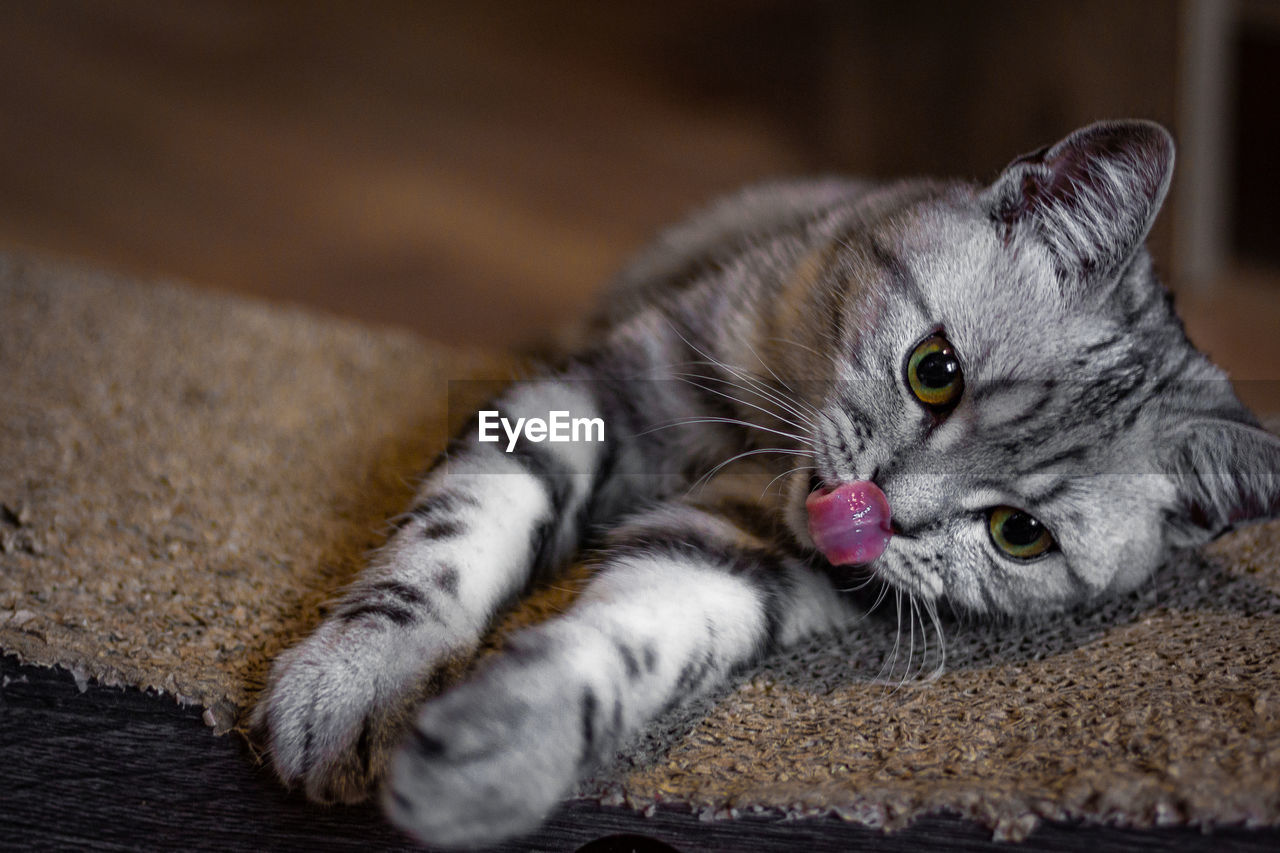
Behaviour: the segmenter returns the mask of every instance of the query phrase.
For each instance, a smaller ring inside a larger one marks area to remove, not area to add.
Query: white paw
[[[391,748],[403,736],[404,726],[424,679],[415,663],[396,658],[384,630],[379,625],[356,622],[328,621],[303,642],[285,652],[274,662],[268,683],[252,715],[252,726],[265,744],[275,770],[287,784],[304,786],[308,798],[322,802],[355,802],[365,798],[383,772]]]
[[[567,794],[594,754],[604,714],[596,694],[551,664],[501,662],[474,680],[425,705],[404,742],[392,758],[382,796],[384,807],[393,822],[428,845],[451,847],[495,843],[535,829]]]

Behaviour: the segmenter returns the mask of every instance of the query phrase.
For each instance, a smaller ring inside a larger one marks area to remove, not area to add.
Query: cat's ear
[[[1063,272],[1072,277],[1086,278],[1114,273],[1131,257],[1147,235],[1169,188],[1174,160],[1174,142],[1162,126],[1146,121],[1101,122],[1078,130],[1056,144],[1014,160],[985,194],[992,216],[1006,229],[1029,229],[1048,245]]]
[[[1183,544],[1197,544],[1208,540],[1237,525],[1280,517],[1280,438],[1258,427],[1236,421],[1212,420],[1188,425],[1181,432],[1170,459],[1178,494],[1174,520],[1182,535]]]

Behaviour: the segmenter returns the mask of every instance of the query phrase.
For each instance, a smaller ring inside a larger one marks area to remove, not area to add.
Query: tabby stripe
[[[585,766],[591,763],[596,737],[596,726],[595,719],[598,709],[598,701],[593,690],[589,687],[584,690],[581,701],[581,709],[580,718],[583,742],[579,762],[579,766]]]
[[[430,495],[412,507],[400,517],[394,520],[393,525],[398,531],[415,520],[432,521],[442,516],[455,514],[465,507],[478,507],[479,503],[472,495],[456,492],[443,492]]]
[[[520,441],[509,456],[522,466],[526,472],[541,483],[550,505],[550,511],[553,516],[558,518],[562,516],[572,493],[571,475],[567,468],[552,452],[540,450],[526,441]]]
[[[531,529],[529,548],[532,556],[530,570],[535,575],[552,567],[556,554],[557,534],[572,494],[572,484],[567,466],[549,452],[536,449],[525,442],[517,445],[511,455],[529,475],[539,481],[548,499],[549,507],[548,514]]]
[[[622,660],[628,676],[632,680],[638,679],[641,673],[640,664],[634,652],[622,642],[615,638],[613,642],[615,649]]]
[[[430,540],[452,538],[463,532],[466,528],[460,521],[449,519],[442,519],[427,524],[420,533],[421,538]]]
[[[368,780],[371,776],[372,752],[371,746],[372,728],[372,722],[370,716],[366,715],[363,721],[360,734],[355,747],[355,753],[363,772],[364,778]]]
[[[1042,460],[1038,461],[1037,468],[1046,468],[1063,462],[1072,461],[1079,461],[1084,459],[1092,452],[1090,447],[1081,445],[1062,450]]]
[[[869,242],[871,253],[875,260],[890,273],[901,292],[908,296],[921,316],[928,318],[932,317],[932,310],[919,283],[899,257],[877,239],[873,237]]]
[[[1090,354],[1098,353],[1115,346],[1122,340],[1122,336],[1118,335],[1114,335],[1106,339],[1087,346],[1083,348],[1083,352]]]
[[[716,668],[715,656],[711,650],[705,649],[693,660],[686,663],[679,674],[673,693],[673,705],[681,704],[687,698],[700,690],[707,678]]]
[[[394,580],[388,580],[373,584],[368,588],[371,590],[389,593],[407,604],[423,604],[426,600],[423,594],[418,590],[402,582]]]
[[[399,626],[406,626],[416,621],[414,614],[406,608],[387,602],[361,604],[338,613],[338,617],[345,621],[349,622],[367,615],[379,616],[385,618]]]
[[[595,536],[594,525],[604,520],[602,516],[608,511],[608,507],[599,498],[601,491],[614,477],[618,461],[619,451],[618,442],[612,431],[619,428],[615,419],[610,418],[611,430],[606,431],[605,440],[600,457],[597,461],[589,492],[584,498],[577,512],[576,526],[580,536],[588,547]]]

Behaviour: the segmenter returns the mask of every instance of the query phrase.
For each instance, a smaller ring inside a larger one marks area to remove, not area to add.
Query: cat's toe
[[[512,694],[471,686],[459,689],[424,708],[405,741],[391,759],[382,795],[384,807],[393,822],[428,845],[452,847],[495,843],[534,830],[568,792],[576,778],[580,750],[566,741],[563,716],[552,706],[514,699]]]
[[[279,777],[291,786],[303,788],[310,800],[349,803],[365,799],[383,771],[391,746],[402,732],[397,706],[382,695],[375,673],[350,656],[334,654],[319,643],[308,640],[277,660],[267,687],[254,710],[250,723]]]

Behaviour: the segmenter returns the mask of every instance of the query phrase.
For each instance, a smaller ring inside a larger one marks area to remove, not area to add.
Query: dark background
[[[1280,4],[1266,0],[1079,0],[1072,3],[785,0],[661,0],[629,5],[589,0],[323,3],[228,0],[24,3],[0,0],[0,248],[22,248],[408,327],[449,342],[495,347],[526,345],[583,312],[597,288],[649,234],[715,193],[773,175],[838,171],[883,176],[926,174],[991,179],[1010,158],[1098,119],[1141,115],[1167,124],[1181,143],[1178,182],[1151,242],[1161,270],[1177,290],[1194,338],[1243,379],[1280,379],[1275,145],[1280,74]]]

